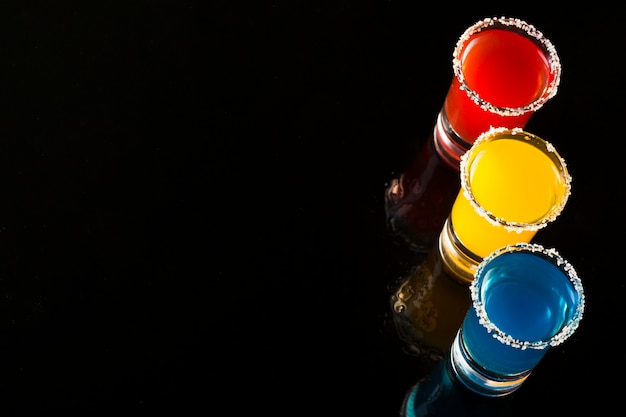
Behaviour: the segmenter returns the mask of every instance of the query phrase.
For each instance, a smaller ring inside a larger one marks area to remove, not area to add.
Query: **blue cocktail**
[[[452,348],[453,364],[476,390],[482,390],[484,384],[497,386],[503,392],[516,388],[544,356],[549,347],[560,344],[572,334],[578,326],[584,310],[584,294],[581,282],[574,269],[553,249],[547,249],[535,244],[518,244],[503,248],[493,253],[480,264],[470,288],[472,305],[466,316]]]
[[[554,250],[537,244],[519,243],[496,250],[480,263],[470,287],[472,303],[448,353],[433,371],[408,391],[399,413],[403,417],[428,417],[453,415],[457,417],[493,417],[506,415],[515,391],[519,388],[549,349],[562,343],[574,333],[581,321],[585,305],[585,297],[581,281],[573,267]]]

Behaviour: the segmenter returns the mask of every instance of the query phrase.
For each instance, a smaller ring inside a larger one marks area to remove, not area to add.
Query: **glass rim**
[[[457,41],[453,54],[453,71],[460,84],[460,88],[479,106],[486,111],[503,116],[519,116],[528,112],[534,112],[541,108],[544,104],[556,95],[561,77],[561,64],[559,55],[551,41],[532,25],[518,18],[496,17],[490,17],[479,21],[466,29]],[[462,69],[461,55],[467,42],[471,36],[482,31],[496,28],[505,28],[525,35],[542,49],[550,66],[551,79],[540,97],[523,107],[504,107],[496,106],[482,98],[467,85]]]
[[[543,349],[559,345],[569,338],[577,329],[582,319],[585,307],[585,294],[581,280],[573,266],[559,254],[555,248],[548,248],[536,243],[516,243],[496,250],[483,259],[477,268],[474,279],[470,285],[470,291],[472,302],[472,307],[479,318],[480,324],[488,330],[497,340],[506,345],[524,350],[528,348],[535,349]],[[499,329],[490,319],[479,296],[479,285],[482,280],[483,271],[493,259],[501,255],[514,252],[524,252],[538,254],[549,261],[566,275],[578,295],[578,304],[573,315],[562,327],[560,331],[548,339],[540,341],[523,341],[515,338]]]
[[[482,133],[476,140],[470,149],[461,156],[460,165],[460,180],[462,193],[469,201],[474,210],[491,224],[495,226],[502,226],[508,231],[537,231],[556,219],[564,209],[571,194],[572,178],[568,171],[566,162],[551,143],[538,136],[519,128],[492,127],[487,131]],[[498,217],[479,204],[472,192],[469,183],[469,165],[474,151],[487,141],[496,140],[505,138],[528,141],[535,146],[539,145],[556,165],[563,179],[564,192],[563,196],[556,206],[537,221],[533,223],[509,221]]]

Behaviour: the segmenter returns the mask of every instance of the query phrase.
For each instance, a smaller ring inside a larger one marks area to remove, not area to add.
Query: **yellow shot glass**
[[[556,219],[562,211],[571,193],[571,178],[564,160],[549,142],[519,128],[492,128],[480,136],[466,153],[461,157],[460,168],[461,188],[452,207],[448,220],[447,230],[443,231],[465,255],[479,261],[495,250],[510,244],[531,242],[537,231]]]

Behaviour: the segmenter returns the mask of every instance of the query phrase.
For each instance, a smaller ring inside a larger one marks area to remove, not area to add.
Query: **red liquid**
[[[467,43],[459,58],[462,62],[462,69],[466,84],[482,99],[497,107],[514,109],[524,107],[539,99],[548,87],[551,75],[549,62],[540,47],[531,40],[517,33],[500,29],[491,29],[474,34]],[[469,143],[473,143],[476,138],[491,127],[523,128],[531,116],[533,111],[527,111],[521,115],[511,116],[503,116],[483,109],[472,100],[460,86],[459,80],[454,77],[444,105],[447,118],[456,133]]]

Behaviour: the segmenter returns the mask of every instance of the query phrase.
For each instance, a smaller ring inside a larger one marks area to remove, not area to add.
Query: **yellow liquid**
[[[557,208],[567,192],[564,179],[559,169],[546,153],[527,140],[505,139],[484,142],[471,151],[475,156],[468,166],[468,184],[476,202],[495,217],[504,221],[524,225],[533,225],[541,222]],[[475,254],[483,258],[495,250],[507,245],[519,242],[530,242],[537,230],[520,229],[507,231],[503,225],[495,225],[491,223],[474,208],[461,190],[456,199],[451,212],[452,226],[457,237],[464,246]]]

